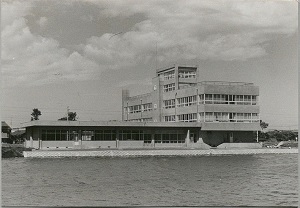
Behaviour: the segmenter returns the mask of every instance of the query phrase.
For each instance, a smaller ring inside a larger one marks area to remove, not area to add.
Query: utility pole
[[[69,106],[67,106],[67,122],[69,119],[68,120],[69,111]]]

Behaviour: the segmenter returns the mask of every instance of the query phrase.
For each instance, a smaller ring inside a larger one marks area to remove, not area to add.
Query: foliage
[[[68,112],[68,120],[67,117],[63,117],[57,120],[63,120],[76,121],[77,119],[77,113],[75,112]]]
[[[278,130],[275,130],[266,132],[261,132],[260,131],[259,136],[260,141],[264,141],[268,140],[275,139],[278,141],[282,141],[295,140],[298,136],[298,132],[288,130],[284,130],[280,131]]]
[[[267,128],[269,124],[261,120],[260,121],[260,126],[262,130],[266,129]]]
[[[34,108],[32,113],[31,114],[32,118],[31,116],[31,121],[35,120],[39,120],[39,116],[42,115],[40,110],[39,110],[36,108]]]

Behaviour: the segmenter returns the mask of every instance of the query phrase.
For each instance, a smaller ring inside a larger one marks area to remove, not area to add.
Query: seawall
[[[31,158],[40,158],[63,157],[130,157],[153,156],[198,156],[221,155],[244,155],[267,154],[298,154],[298,149],[295,148],[291,149],[266,149],[262,148],[263,149],[210,149],[206,150],[194,149],[167,149],[145,150],[70,150],[46,150],[24,151],[23,153],[24,157]]]

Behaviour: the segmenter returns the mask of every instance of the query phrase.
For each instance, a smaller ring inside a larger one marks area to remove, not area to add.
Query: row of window
[[[257,103],[257,96],[253,95],[236,95],[218,94],[203,94],[199,95],[199,103],[202,104],[227,104],[246,105],[256,105]]]
[[[174,70],[172,71],[166,72],[163,74],[164,80],[168,80],[176,78],[175,77],[175,71]]]
[[[257,96],[251,95],[232,95],[212,94],[200,94],[199,97],[199,104],[225,104],[246,105],[256,105],[257,103]],[[197,104],[197,96],[195,95],[193,96],[189,96],[185,97],[177,98],[177,106],[179,107],[183,107]],[[168,100],[164,100],[163,103],[163,107],[167,109],[170,108],[175,108],[175,99],[172,99]]]
[[[69,130],[42,130],[42,140],[45,141],[76,141],[80,139],[79,134],[77,130],[67,131]],[[115,140],[116,136],[116,131],[114,130],[105,130],[87,131],[85,130],[81,132],[81,139],[84,140],[99,140],[110,141]]]
[[[199,114],[199,121],[204,122],[215,122],[213,121],[222,122],[257,122],[259,121],[259,117],[257,113],[239,113],[219,112],[202,112],[200,113]],[[191,113],[189,114],[183,114],[177,115],[177,118],[179,122],[197,122],[197,113]],[[167,122],[175,122],[175,115],[167,115],[169,116],[164,116],[164,121]]]
[[[177,106],[180,107],[188,106],[192,105],[196,105],[197,103],[197,96],[195,95],[193,96],[191,96],[179,98],[177,99],[178,103]]]
[[[135,122],[152,122],[153,121],[152,117],[148,118],[146,118],[132,119],[126,121]]]
[[[179,71],[178,76],[180,78],[196,78],[196,71]],[[166,72],[160,77],[163,77],[163,80],[167,80],[174,79],[175,77],[175,72],[174,70],[172,71]]]
[[[172,133],[174,134],[169,133],[171,134],[155,134],[154,139],[155,143],[185,143],[185,141],[186,135],[184,134],[174,133],[176,134]]]
[[[129,106],[124,108],[125,113],[137,113],[149,111],[153,110],[152,109],[152,103],[148,103],[140,105]],[[128,112],[127,111],[128,109]]]
[[[196,72],[194,71],[180,71],[179,74],[179,78],[196,78]]]
[[[197,114],[195,113],[192,113],[188,114],[181,114],[176,117],[178,117],[178,121],[181,122],[196,122],[197,120]]]
[[[200,121],[211,122],[217,121],[220,122],[259,122],[259,118],[258,113],[238,113],[220,112],[206,112],[204,113],[200,113]]]
[[[75,141],[79,140],[78,135],[78,131],[58,130],[42,130],[42,141]],[[116,141],[116,130],[82,130],[81,133],[81,140],[86,141]],[[151,134],[144,133],[144,131],[140,130],[119,130],[119,141],[130,141],[128,140],[136,141],[143,141],[146,143],[151,143]],[[155,143],[184,143],[186,134],[173,133],[168,134],[155,134],[154,137]]]

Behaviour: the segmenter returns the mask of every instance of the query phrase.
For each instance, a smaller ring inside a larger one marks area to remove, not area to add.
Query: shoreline
[[[245,155],[268,154],[298,154],[298,148],[271,148],[249,149],[221,149],[214,148],[210,149],[146,149],[141,150],[133,149],[111,149],[101,150],[97,149],[71,150],[41,150],[27,151],[23,151],[24,158],[44,158],[67,157],[133,157],[156,156],[206,156],[229,155]]]

